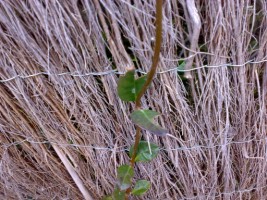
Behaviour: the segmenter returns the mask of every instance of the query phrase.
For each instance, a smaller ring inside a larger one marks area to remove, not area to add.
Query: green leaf
[[[160,114],[155,111],[149,110],[135,110],[130,116],[133,122],[140,127],[144,129],[149,131],[150,132],[159,136],[165,136],[168,132],[167,130],[163,128],[158,125],[157,125],[153,122],[153,118],[158,115]]]
[[[121,100],[126,101],[135,101],[137,96],[140,92],[146,80],[146,75],[140,77],[136,79],[135,78],[135,70],[128,70],[125,75],[120,77],[118,83],[118,94]]]
[[[106,196],[101,199],[103,200],[113,200],[112,197],[113,196]]]
[[[181,61],[179,61],[178,64],[177,70],[179,77],[180,75],[181,80],[186,80],[188,79],[185,79],[184,75],[185,73],[184,69],[185,71],[185,64],[186,64],[184,60]]]
[[[123,165],[119,167],[117,171],[118,173],[119,186],[120,190],[124,190],[128,189],[131,185],[131,180],[134,175],[134,171],[132,167],[129,165]]]
[[[125,196],[126,192],[124,191],[122,191],[117,187],[111,195],[107,196],[106,196],[101,200],[125,200]]]
[[[151,143],[149,143],[146,141],[140,141],[138,145],[137,152],[135,159],[136,162],[143,162],[150,161],[156,157],[159,151],[159,147],[155,144]],[[131,158],[133,154],[133,152],[134,146],[133,148],[133,145],[130,149],[129,154]],[[150,144],[150,149],[149,147]]]
[[[145,180],[138,180],[136,183],[136,184],[133,190],[132,189],[132,194],[135,195],[137,195],[138,196],[143,194],[149,190],[150,186],[151,185],[149,181]]]
[[[185,63],[186,65],[185,61],[182,61],[178,63],[178,67],[177,68],[178,72],[183,72],[185,69]]]
[[[118,188],[116,188],[112,196],[112,200],[125,200],[125,196],[126,192],[124,191],[120,191],[120,189]]]

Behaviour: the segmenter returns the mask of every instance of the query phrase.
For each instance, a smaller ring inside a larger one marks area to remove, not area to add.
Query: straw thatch
[[[0,199],[83,199],[86,195],[98,199],[112,191],[116,182],[116,166],[128,162],[127,150],[133,144],[135,128],[128,117],[133,108],[133,104],[125,104],[118,99],[116,92],[116,83],[119,75],[109,70],[117,69],[120,73],[133,64],[138,70],[149,71],[153,50],[155,27],[155,0],[142,1],[118,0],[45,0],[1,0],[0,5],[0,176]],[[171,0],[164,3],[163,40],[159,70],[166,72],[158,74],[143,101],[143,108],[151,108],[161,113],[158,121],[173,137],[160,138],[144,133],[143,137],[158,144],[162,148],[158,157],[151,163],[138,164],[136,168],[137,177],[151,180],[152,188],[142,199],[267,199],[267,160],[266,126],[267,46],[267,5],[265,0],[195,0]],[[199,68],[184,74],[174,70],[166,71],[177,67],[179,60],[186,60],[186,69]],[[107,74],[89,74],[93,72],[107,72]],[[200,67],[206,64],[213,67]]]

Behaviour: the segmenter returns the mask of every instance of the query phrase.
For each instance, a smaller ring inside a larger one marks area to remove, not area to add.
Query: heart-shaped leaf
[[[161,127],[153,122],[153,118],[158,115],[160,114],[155,111],[149,110],[135,110],[130,116],[133,122],[140,127],[144,129],[149,131],[150,132],[159,136],[165,136],[168,132],[167,130]]]
[[[118,94],[121,100],[126,101],[135,101],[137,96],[141,90],[146,80],[146,75],[140,77],[136,79],[135,78],[135,70],[128,70],[125,75],[120,77],[118,83]]]
[[[131,180],[134,175],[134,171],[132,167],[129,165],[123,165],[119,167],[117,171],[118,172],[119,188],[120,190],[124,190],[128,189],[131,185]]]
[[[138,145],[137,151],[135,159],[135,162],[143,162],[150,161],[157,156],[158,152],[159,152],[159,148],[156,144],[150,143],[149,143],[146,141],[140,141]],[[133,152],[134,146],[133,148],[133,145],[130,149],[129,154],[131,158],[133,154]]]
[[[140,195],[144,194],[145,192],[149,190],[150,186],[151,185],[149,181],[145,180],[138,180],[136,183],[136,184],[133,190],[132,189],[132,194],[135,195],[139,196]]]

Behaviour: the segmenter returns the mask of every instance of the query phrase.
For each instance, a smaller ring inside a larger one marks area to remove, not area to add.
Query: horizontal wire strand
[[[15,142],[10,144],[11,143],[7,144],[3,143],[1,146],[5,146],[7,148],[12,147],[10,146],[21,144],[25,142],[28,142],[32,144],[51,144],[61,146],[77,147],[82,148],[88,148],[96,150],[104,150],[114,152],[120,152],[129,151],[129,148],[125,148],[125,146],[117,147],[108,147],[89,145],[72,144],[64,143],[60,143],[52,141],[47,141],[49,140],[43,141],[35,141],[28,138],[24,140]],[[219,144],[210,146],[200,145],[195,145],[190,147],[182,146],[184,147],[170,148],[165,148],[161,147],[160,150],[167,151],[182,151],[198,149],[211,149],[215,148],[228,146],[234,144],[244,144],[252,142],[261,142],[266,141],[266,144],[263,145],[266,145],[267,143],[267,137],[263,137],[265,138],[257,139],[253,139],[241,141],[236,141],[230,142],[223,144]]]
[[[55,74],[47,72],[38,72],[34,74],[28,75],[18,75],[8,78],[0,80],[0,83],[3,83],[11,81],[17,78],[25,79],[33,77],[42,75],[55,76],[63,76],[67,75],[75,77],[95,76],[100,76],[113,74],[117,74],[122,75],[126,73],[122,72],[119,72],[116,70],[107,70],[109,71],[99,72],[91,72],[83,74],[80,74],[76,72],[65,72],[57,74]],[[166,70],[157,72],[157,74],[162,74],[174,71],[181,72],[188,72],[197,70],[205,68],[211,68],[230,67],[242,67],[248,64],[258,64],[262,63],[267,62],[267,59],[263,59],[265,60],[256,61],[250,60],[242,64],[236,64],[228,63],[217,65],[205,65],[198,67],[186,70],[179,69],[178,67],[173,68]],[[146,74],[147,73],[141,70],[135,70],[138,72],[142,74]]]

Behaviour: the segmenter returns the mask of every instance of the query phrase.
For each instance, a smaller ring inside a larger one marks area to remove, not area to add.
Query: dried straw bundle
[[[98,199],[105,194],[111,192],[115,183],[117,166],[128,161],[127,150],[133,142],[134,127],[128,117],[133,107],[124,104],[117,98],[116,89],[117,75],[110,70],[115,68],[123,73],[127,66],[135,65],[140,70],[147,71],[151,64],[154,30],[155,1],[133,1],[125,0],[59,1],[39,1],[5,0],[0,2],[0,185],[0,199],[83,199],[84,197]],[[164,114],[159,119],[159,123],[166,127],[175,138],[159,138],[145,134],[144,137],[162,146],[161,153],[152,164],[138,164],[139,176],[148,179],[152,182],[152,188],[148,194],[140,199],[267,199],[267,176],[266,117],[267,63],[266,59],[267,49],[267,6],[264,0],[252,1],[236,0],[215,1],[211,0],[171,0],[164,3],[163,44],[161,57],[160,70],[165,72],[158,75],[143,102],[144,107],[152,107]],[[186,61],[185,69],[208,65],[214,67],[201,67],[183,75],[194,79],[184,80],[175,69],[180,58]],[[109,71],[109,73],[95,76],[87,73]],[[252,59],[256,61],[243,64]]]

